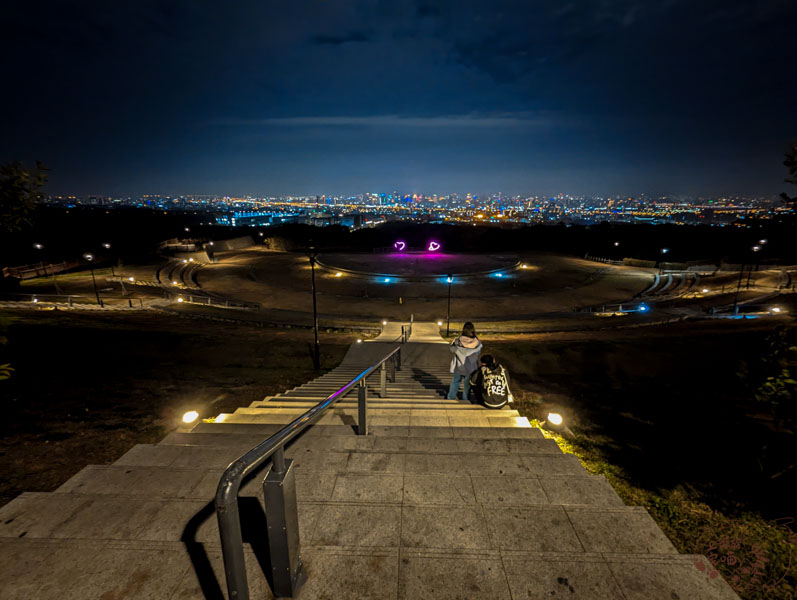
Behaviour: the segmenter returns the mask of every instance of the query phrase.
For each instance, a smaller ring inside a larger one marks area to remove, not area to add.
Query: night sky
[[[797,2],[770,0],[551,1],[353,2],[336,1],[180,2],[115,1],[42,2],[5,1],[0,9],[0,55],[4,83],[0,101],[0,160],[43,160],[51,169],[50,194],[354,194],[364,192],[606,194],[775,194],[786,189],[783,156],[788,140],[797,138]]]

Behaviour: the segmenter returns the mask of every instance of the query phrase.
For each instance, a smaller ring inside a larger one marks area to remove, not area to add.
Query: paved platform
[[[447,599],[730,600],[738,597],[721,578],[711,580],[694,566],[694,556],[680,555],[642,507],[625,506],[603,477],[587,473],[575,457],[566,454],[509,407],[495,412],[461,401],[446,399],[449,353],[440,340],[402,345],[402,367],[384,398],[379,396],[376,377],[369,387],[371,425],[368,436],[356,436],[356,401],[344,397],[325,418],[288,446],[286,454],[295,461],[301,551],[307,574],[299,599]],[[221,474],[230,462],[396,347],[395,341],[354,344],[339,367],[307,384],[169,435],[157,444],[138,444],[112,465],[88,466],[52,493],[24,493],[0,510],[0,599],[220,599],[227,595],[212,499]],[[264,571],[268,569],[261,473],[244,483],[239,501],[251,598],[273,598]]]

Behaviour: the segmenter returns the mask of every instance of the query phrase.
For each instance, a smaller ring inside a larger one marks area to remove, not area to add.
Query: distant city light
[[[768,240],[766,239],[761,239],[760,241],[759,239],[759,244],[763,245],[767,244]]]
[[[617,247],[620,245],[619,242],[614,242],[614,246]]]
[[[103,242],[102,247],[106,249],[110,249],[111,248],[111,244],[109,243],[104,243]]]
[[[39,243],[32,244],[34,248],[39,250],[43,249],[43,245]]]
[[[757,245],[756,245],[752,247],[752,250],[755,252],[757,252],[761,250],[761,246]]]
[[[431,241],[428,246],[428,251],[432,252],[437,251],[441,248],[441,244],[436,241]]]
[[[662,254],[666,254],[669,253],[670,249],[668,248],[662,248],[661,251]]]

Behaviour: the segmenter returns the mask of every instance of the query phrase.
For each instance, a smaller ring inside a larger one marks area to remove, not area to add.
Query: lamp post
[[[750,282],[754,264],[752,260],[748,270],[748,274],[745,286],[745,289],[749,289],[750,285]],[[763,248],[759,245],[755,245],[750,248],[757,258],[759,250],[760,251]],[[759,262],[756,257],[755,266],[757,271]]]
[[[103,305],[98,293],[95,276],[93,269],[92,262],[91,262],[95,257],[90,253],[84,253],[83,258],[89,262],[92,279],[94,289],[97,302],[98,305],[102,307]]]
[[[665,254],[669,253],[670,249],[665,247],[660,250],[659,271],[659,275],[662,275],[663,271],[663,258]]]
[[[451,295],[451,285],[453,281],[453,276],[450,274],[448,274],[446,279],[448,286],[447,316],[446,319],[446,336],[450,335],[450,317]]]
[[[316,287],[314,271],[318,250],[313,244],[307,248],[307,254],[310,262],[311,270],[312,291],[313,301],[313,318],[314,340],[313,363],[316,370],[320,370],[320,354],[318,336],[317,300],[316,299]]]

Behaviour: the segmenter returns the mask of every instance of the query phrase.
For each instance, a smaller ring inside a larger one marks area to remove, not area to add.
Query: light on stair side
[[[561,414],[557,413],[549,413],[547,416],[547,420],[550,424],[558,426],[563,423],[563,419]]]
[[[197,420],[200,414],[196,411],[188,411],[183,415],[182,419],[183,423],[189,424]]]
[[[358,343],[362,343],[362,339],[357,339],[356,342]]]
[[[443,323],[441,322],[443,321],[437,321],[438,328],[439,327],[441,327]]]

